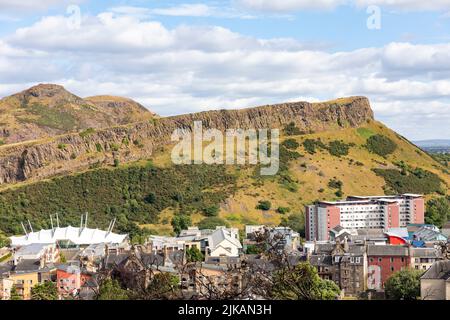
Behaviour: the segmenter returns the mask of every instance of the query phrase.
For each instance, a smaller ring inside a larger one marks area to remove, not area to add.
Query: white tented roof
[[[39,243],[54,243],[58,241],[70,241],[77,245],[86,245],[102,243],[111,243],[115,244],[121,243],[127,238],[127,234],[118,234],[97,229],[81,228],[68,226],[68,227],[43,230],[28,233],[28,235],[20,236],[14,236],[10,237],[12,246],[20,246]]]

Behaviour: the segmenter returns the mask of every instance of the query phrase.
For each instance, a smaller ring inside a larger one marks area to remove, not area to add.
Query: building
[[[314,248],[314,252],[307,257],[310,263],[317,268],[319,276],[323,279],[334,281],[339,287],[345,296],[358,296],[367,289],[367,258],[365,246],[363,245],[349,244],[346,240],[342,243],[338,241],[334,244],[330,243],[316,244]]]
[[[418,270],[422,270],[426,271],[437,261],[441,259],[441,256],[439,252],[436,248],[420,248],[410,247],[410,257],[411,261],[410,264],[411,268]]]
[[[86,272],[83,272],[79,266],[73,265],[68,265],[66,264],[58,266],[56,273],[56,283],[58,292],[60,296],[77,296],[80,292],[81,287],[91,278],[91,275]]]
[[[18,295],[22,296],[23,300],[29,300],[31,297],[31,289],[39,283],[39,276],[38,271],[26,271],[22,272],[16,272],[9,274],[8,279],[12,280],[13,284],[15,287]]]
[[[368,270],[367,285],[368,289],[380,291],[384,290],[384,285],[387,279],[395,272],[410,267],[411,261],[409,254],[409,246],[391,245],[368,245],[367,248]]]
[[[232,257],[239,257],[242,249],[242,246],[239,240],[239,236],[238,229],[234,228],[217,227],[217,228],[208,238],[206,253],[206,257],[219,257],[223,256]]]
[[[308,241],[317,240],[321,241],[329,239],[329,231],[338,225],[346,229],[383,229],[405,227],[411,223],[423,223],[424,219],[424,199],[422,195],[410,194],[404,194],[393,196],[350,196],[344,201],[321,201],[305,207],[305,224],[306,238]]]
[[[9,300],[10,298],[11,290],[14,284],[14,281],[11,279],[6,277],[2,277],[0,274],[0,300]]]
[[[69,226],[63,228],[55,227],[57,228],[41,230],[36,232],[29,232],[25,235],[21,236],[14,236],[10,237],[11,241],[11,246],[15,247],[18,246],[24,246],[32,244],[68,243],[68,245],[79,246],[86,246],[99,243],[108,243],[119,244],[125,242],[128,236],[124,234],[116,234],[109,230],[107,231],[97,229],[93,229],[85,227],[73,227]]]
[[[435,262],[421,278],[421,296],[422,300],[450,300],[450,263],[449,259],[444,261],[439,261]]]
[[[57,247],[56,243],[50,243],[46,244],[42,243],[36,243],[20,247],[17,251],[14,252],[13,259],[15,265],[17,265],[20,261],[25,260],[43,260],[42,262],[45,266],[45,264],[54,263],[59,260],[59,250]]]

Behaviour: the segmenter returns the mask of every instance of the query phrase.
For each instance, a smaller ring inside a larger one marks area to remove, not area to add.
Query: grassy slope
[[[441,166],[430,157],[386,127],[378,122],[369,122],[362,128],[351,128],[304,135],[292,137],[299,142],[300,146],[297,151],[305,156],[290,163],[290,175],[298,181],[298,192],[292,192],[281,186],[276,178],[256,179],[254,167],[227,167],[228,172],[238,176],[237,183],[237,192],[221,204],[220,217],[224,218],[233,226],[241,227],[245,224],[254,223],[273,225],[278,224],[283,216],[275,211],[277,207],[289,207],[292,213],[303,212],[303,205],[318,199],[335,199],[335,191],[327,186],[328,181],[335,177],[343,182],[343,190],[344,196],[352,194],[364,195],[383,194],[384,179],[376,175],[371,169],[376,168],[395,168],[394,162],[402,160],[412,167],[420,167],[435,173],[450,186],[450,176],[444,173]],[[348,155],[339,158],[331,155],[325,150],[319,151],[313,155],[307,154],[302,145],[303,139],[320,139],[325,143],[335,140],[342,140],[347,143],[354,143],[356,146],[351,147]],[[363,145],[371,134],[381,134],[387,136],[395,142],[398,146],[395,152],[386,158],[370,153]],[[165,208],[159,215],[158,223],[144,225],[163,234],[167,234],[171,232],[170,220],[176,210],[172,208]],[[170,145],[165,150],[154,155],[152,160],[154,166],[162,168],[171,166],[170,155]],[[269,200],[273,203],[270,211],[264,212],[255,208],[259,200]],[[120,165],[122,169],[131,166],[143,166],[149,162],[144,160],[136,163]],[[195,224],[204,217],[199,213],[193,213],[192,219]],[[22,192],[20,186],[13,186],[17,193]],[[355,164],[358,160],[363,166]],[[322,188],[323,192],[318,191]]]

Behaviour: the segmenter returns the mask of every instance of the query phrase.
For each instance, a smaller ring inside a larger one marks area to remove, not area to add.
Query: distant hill
[[[58,212],[65,224],[78,224],[80,212],[88,211],[95,226],[106,227],[112,217],[118,217],[117,228],[124,232],[136,233],[136,225],[148,227],[154,233],[168,234],[172,231],[171,220],[175,215],[189,215],[193,223],[218,215],[219,223],[240,227],[246,224],[290,225],[297,230],[302,231],[304,205],[317,200],[336,200],[351,195],[374,195],[411,192],[425,194],[427,199],[449,193],[450,177],[447,167],[435,160],[406,139],[375,120],[368,100],[363,97],[352,97],[319,103],[297,102],[237,110],[220,110],[153,119],[116,127],[85,131],[0,147],[0,230],[8,234],[21,232],[20,222],[28,218],[36,227],[49,227],[48,214]],[[203,121],[205,127],[223,131],[230,128],[281,128],[280,170],[276,176],[260,176],[258,167],[247,165],[224,166],[194,165],[177,166],[171,162],[170,152],[173,145],[170,140],[173,130],[181,127],[188,131],[192,129],[194,120]],[[266,211],[258,207],[259,201],[269,201],[271,205]]]
[[[0,100],[0,145],[44,138],[71,132],[81,131],[90,128],[98,129],[140,121],[153,118],[154,114],[138,103],[130,99],[110,96],[100,96],[83,99],[69,92],[59,85],[51,84],[41,84],[4,98]]]
[[[450,139],[432,139],[434,140],[429,140],[413,141],[413,143],[420,147],[450,147]]]

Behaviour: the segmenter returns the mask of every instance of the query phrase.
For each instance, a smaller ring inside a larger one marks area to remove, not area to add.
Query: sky
[[[132,1],[54,0],[28,1],[0,0],[0,98],[40,83],[57,83],[81,97],[103,94],[126,96],[134,99],[153,111],[163,116],[215,109],[241,108],[290,101],[323,101],[339,97],[360,95],[369,97],[377,119],[411,140],[450,139],[450,0],[219,0],[215,1],[137,0]]]

